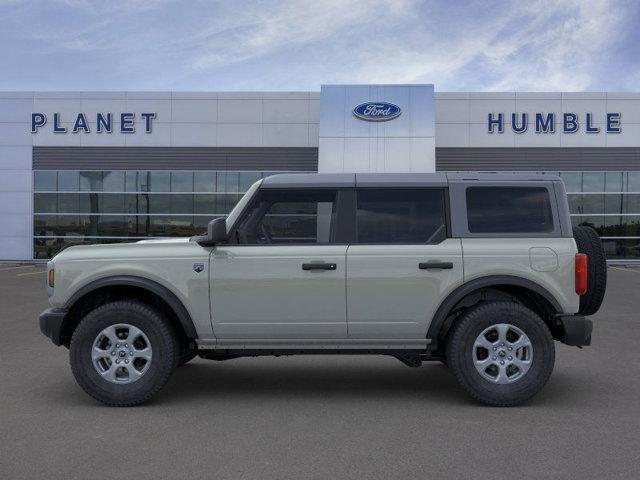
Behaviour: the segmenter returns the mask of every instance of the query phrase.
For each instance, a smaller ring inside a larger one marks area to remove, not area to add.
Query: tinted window
[[[469,231],[473,233],[536,233],[553,231],[554,227],[548,189],[540,187],[470,187],[466,191],[468,222]]]
[[[357,243],[437,243],[443,240],[446,236],[444,197],[444,190],[440,189],[362,189],[357,192]]]
[[[270,191],[266,190],[260,192],[249,208],[237,230],[237,239],[240,244],[302,244],[331,243],[333,235],[336,206],[335,200],[336,192],[332,190],[282,191]]]

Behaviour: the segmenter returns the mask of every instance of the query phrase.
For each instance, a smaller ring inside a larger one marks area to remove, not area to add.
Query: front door
[[[449,292],[463,282],[462,252],[460,239],[447,238],[445,188],[367,189],[357,190],[356,239],[347,251],[347,292],[349,337],[356,339],[425,339],[429,323],[439,304]]]
[[[347,338],[345,285],[346,281],[346,243],[339,244],[336,229],[338,192],[332,189],[278,190],[265,189],[258,192],[232,232],[229,244],[216,246],[212,251],[211,264],[211,307],[215,336],[221,340],[232,339],[264,340],[290,339],[313,340]]]

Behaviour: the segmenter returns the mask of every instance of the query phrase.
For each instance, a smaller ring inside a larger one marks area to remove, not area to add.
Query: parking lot
[[[177,370],[167,387],[151,403],[130,409],[105,408],[86,395],[75,383],[68,364],[68,350],[56,347],[39,332],[37,316],[47,305],[43,267],[0,264],[0,477],[9,479],[36,478],[128,478],[304,479],[479,478],[637,478],[640,474],[640,359],[640,269],[610,268],[608,293],[603,308],[594,319],[594,345],[581,350],[557,344],[556,370],[544,391],[527,405],[506,410],[477,405],[457,386],[445,367],[434,363],[412,370],[393,358],[345,356],[240,359],[223,362],[197,360]]]

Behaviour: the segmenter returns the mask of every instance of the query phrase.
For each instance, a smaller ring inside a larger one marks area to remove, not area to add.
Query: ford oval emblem
[[[353,113],[356,117],[366,121],[375,121],[375,122],[391,120],[401,115],[401,111],[400,107],[394,104],[386,102],[367,102],[358,105],[353,109]]]

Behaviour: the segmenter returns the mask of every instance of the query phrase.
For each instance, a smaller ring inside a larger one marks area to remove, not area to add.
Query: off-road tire
[[[70,347],[70,361],[73,374],[77,382],[86,393],[95,399],[109,406],[133,406],[146,402],[162,389],[168,381],[175,368],[178,349],[177,339],[174,330],[165,317],[149,305],[135,301],[116,301],[101,306],[90,312],[79,324],[72,336]],[[153,356],[148,370],[139,380],[126,384],[117,384],[109,382],[100,376],[93,364],[91,353],[94,341],[101,331],[110,326],[126,322],[142,330],[149,340]]]
[[[607,279],[607,269],[605,252],[601,241],[597,233],[593,228],[586,226],[577,226],[572,229],[574,237],[579,252],[588,255],[588,285],[586,293],[580,297],[580,302],[579,313],[583,315],[593,315],[598,311],[603,301],[606,289]]]
[[[505,407],[518,405],[528,400],[540,391],[548,380],[553,370],[555,361],[555,351],[554,342],[549,329],[538,315],[520,304],[513,302],[489,302],[472,307],[455,322],[447,336],[446,353],[448,367],[462,387],[476,400],[486,405]],[[533,346],[533,354],[530,368],[523,376],[512,383],[502,384],[493,383],[482,377],[474,365],[473,360],[474,341],[487,328],[498,323],[506,323],[517,327],[527,335]]]

